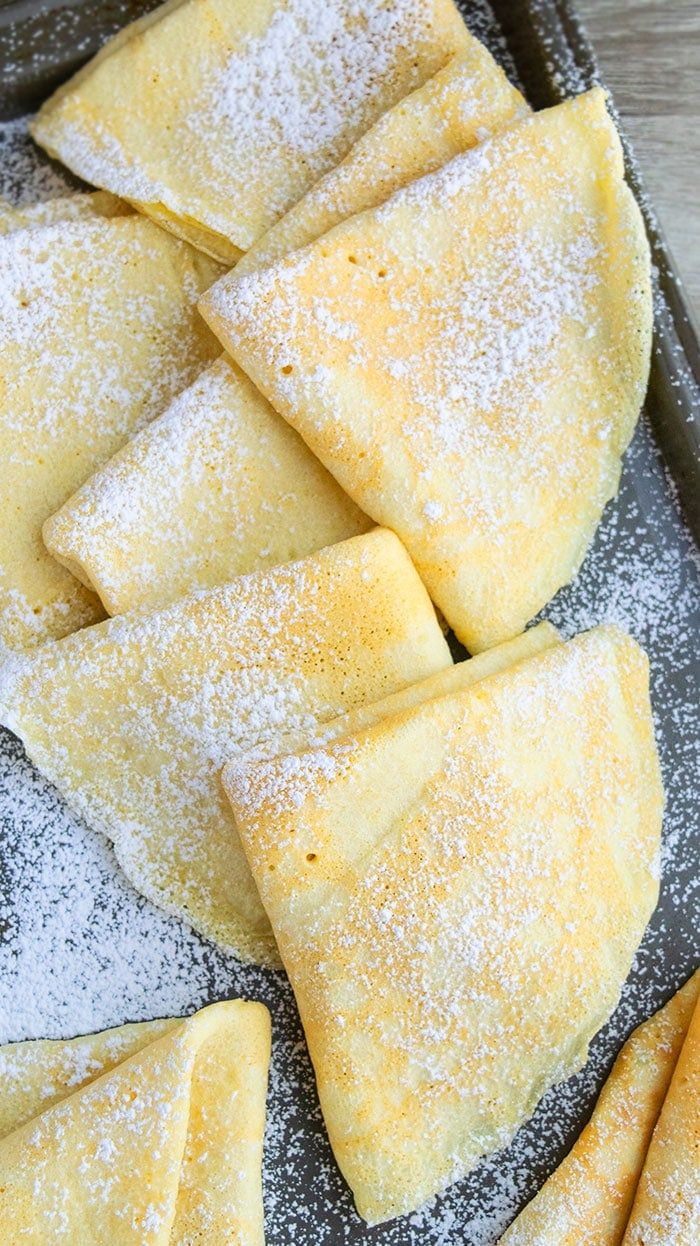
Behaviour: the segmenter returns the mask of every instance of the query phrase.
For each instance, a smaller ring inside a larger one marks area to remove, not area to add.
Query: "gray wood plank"
[[[577,0],[578,9],[595,47],[604,72],[637,153],[649,194],[657,209],[692,305],[700,313],[700,0]]]

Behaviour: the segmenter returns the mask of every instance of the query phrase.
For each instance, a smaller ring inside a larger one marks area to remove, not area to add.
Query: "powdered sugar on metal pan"
[[[544,613],[568,635],[605,620],[625,626],[647,649],[651,663],[653,700],[667,796],[661,900],[614,1018],[595,1041],[585,1070],[548,1094],[513,1144],[420,1212],[372,1230],[363,1226],[332,1158],[320,1118],[311,1069],[291,992],[282,974],[239,964],[137,895],[119,871],[108,843],[77,819],[27,761],[18,742],[6,732],[0,743],[0,1041],[73,1035],[131,1021],[187,1013],[211,1000],[241,995],[264,1001],[272,1010],[273,1050],[264,1173],[267,1241],[273,1246],[353,1246],[360,1243],[408,1246],[492,1246],[516,1210],[557,1163],[587,1117],[610,1062],[630,1029],[668,998],[699,958],[697,812],[700,807],[698,636],[700,593],[697,557],[649,424],[642,420],[625,460],[620,496],[609,508],[575,583],[560,593]],[[61,194],[65,185],[40,155],[33,155],[22,121],[0,125],[0,193],[17,204]],[[503,49],[485,3],[469,7],[474,29],[502,60]]]

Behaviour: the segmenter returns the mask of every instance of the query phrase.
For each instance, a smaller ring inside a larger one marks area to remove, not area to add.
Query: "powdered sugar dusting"
[[[41,544],[41,524],[136,428],[149,420],[219,352],[193,304],[221,268],[135,213],[108,217],[81,202],[82,215],[76,215],[70,202],[67,217],[12,230],[0,237],[0,349],[3,355],[3,414],[0,443],[4,466],[0,503],[14,519],[4,528],[0,558],[0,600],[3,606],[2,638],[9,647],[23,647],[97,620],[102,612],[95,598],[51,560]]]
[[[26,116],[0,122],[0,194],[14,205],[20,207],[64,195],[74,187],[69,175],[50,163],[29,140],[28,125],[30,118]]]
[[[245,249],[324,172],[333,166],[384,110],[440,69],[465,41],[462,25],[448,0],[328,0],[321,8],[312,0],[290,0],[257,11],[223,6],[214,22],[197,4],[176,6],[145,30],[138,73],[127,51],[122,62],[119,50],[106,57],[86,81],[40,115],[36,134],[82,176],[132,200],[152,206],[158,217],[164,206],[172,221],[203,228],[205,244],[216,254]],[[121,66],[133,75],[118,127],[113,124],[108,101]],[[149,113],[152,127],[161,124],[160,144],[143,143],[142,114]],[[188,91],[180,94],[178,74],[187,74]],[[173,62],[164,63],[163,46],[168,46]],[[144,91],[145,78],[154,89]]]
[[[614,1053],[634,1024],[650,1014],[687,975],[698,958],[697,862],[696,831],[700,792],[697,740],[700,697],[694,668],[700,596],[692,545],[648,427],[640,426],[626,461],[619,501],[610,506],[578,579],[546,611],[570,633],[611,616],[630,628],[651,654],[653,692],[668,800],[666,822],[667,851],[662,899],[614,1020],[595,1042],[586,1069],[549,1095],[512,1146],[480,1166],[476,1173],[414,1215],[370,1231],[358,1219],[328,1148],[293,996],[281,975],[243,966],[143,900],[127,884],[106,843],[76,819],[27,762],[18,744],[6,733],[2,739],[0,797],[4,838],[0,874],[6,893],[0,923],[8,940],[0,950],[0,1040],[71,1035],[133,1020],[190,1012],[209,1000],[240,995],[265,1001],[272,1010],[274,1047],[265,1152],[265,1197],[267,1241],[313,1246],[492,1246],[519,1206],[530,1197],[573,1140],[591,1108]],[[52,171],[28,181],[23,157],[12,184],[1,182],[2,193],[19,194],[24,202],[63,192],[67,184]],[[469,23],[502,60],[505,47],[487,5],[480,0],[469,4]],[[0,126],[1,151],[26,149],[24,122]],[[587,86],[578,67],[571,67],[564,84],[571,93]]]
[[[81,567],[111,613],[165,604],[194,589],[222,583],[239,574],[286,562],[367,530],[371,525],[283,420],[271,409],[249,380],[222,357],[200,375],[191,387],[178,395],[162,416],[130,440],[126,448],[89,479],[44,529],[44,540],[52,553]]]
[[[225,276],[200,303],[225,345],[365,511],[400,533],[438,604],[468,648],[480,649],[517,632],[572,573],[617,479],[619,456],[629,440],[643,398],[651,341],[651,297],[647,251],[639,215],[621,177],[621,152],[600,91],[523,121],[397,192],[379,207],[340,224],[326,236],[261,270]],[[444,501],[443,523],[431,522],[435,495]],[[529,576],[506,575],[503,568],[528,565]]]
[[[264,209],[268,225],[299,199],[304,190],[335,164],[383,110],[425,79],[431,21],[436,21],[434,0],[341,0],[329,0],[321,7],[313,0],[294,0],[276,8],[263,34],[248,38],[207,83],[198,108],[192,110],[187,122],[197,142],[222,131],[228,136],[226,146],[214,160],[219,174],[230,180],[232,169],[248,167],[248,154],[254,151],[265,182]],[[285,169],[284,180],[265,176],[265,169],[279,164],[282,152]],[[436,49],[431,52],[435,70],[443,63]],[[226,219],[223,213],[214,222],[225,233]],[[396,72],[402,59],[411,68]]]

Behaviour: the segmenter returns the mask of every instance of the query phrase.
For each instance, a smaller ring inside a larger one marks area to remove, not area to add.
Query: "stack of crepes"
[[[0,535],[0,634],[8,655],[0,676],[1,714],[39,767],[87,821],[110,837],[126,874],[145,895],[243,959],[286,967],[299,1004],[331,1142],[363,1216],[373,1222],[409,1212],[509,1140],[548,1088],[583,1065],[590,1040],[612,1012],[656,900],[662,798],[643,653],[623,632],[603,627],[565,643],[548,623],[522,630],[577,569],[618,477],[646,389],[651,331],[649,256],[639,212],[624,179],[620,143],[599,89],[535,115],[445,0],[173,0],[121,33],[46,103],[32,124],[35,140],[101,191],[0,213],[0,247],[7,273],[0,307],[6,507],[13,520]],[[12,1091],[0,1151],[0,1222],[21,1225],[22,1241],[258,1243],[262,1234],[260,1181],[262,1038],[241,1043],[231,1027],[258,1006],[230,1002],[183,1023],[159,1022],[111,1036],[3,1050]],[[628,1233],[671,1206],[658,1170],[665,1106],[647,1156]],[[229,1107],[243,1048],[257,1051],[256,1098]],[[475,657],[454,665],[434,606]],[[565,1241],[526,1227],[535,1202],[511,1231],[522,1242]],[[44,1063],[57,1070],[47,1106],[36,1087]],[[75,1051],[88,1052],[85,1077],[63,1076]],[[654,1121],[639,1123],[638,1174]],[[135,1199],[124,1164],[147,1174]],[[675,1054],[688,1007],[673,1011]],[[230,1186],[240,1152],[245,1195]],[[201,1063],[215,1044],[215,1084]]]

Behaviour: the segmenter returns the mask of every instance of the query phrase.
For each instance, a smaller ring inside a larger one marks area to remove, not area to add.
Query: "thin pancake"
[[[89,587],[95,588],[109,614],[119,614],[137,607],[155,609],[195,589],[215,586],[239,575],[291,561],[368,530],[372,526],[303,443],[300,437],[276,414],[252,383],[234,364],[222,357],[176,398],[164,414],[130,440],[123,449],[83,485],[43,527],[43,538],[49,552]]]
[[[246,959],[276,962],[275,943],[239,842],[219,776],[225,759],[244,750],[272,750],[281,733],[310,727],[360,703],[386,695],[451,664],[450,654],[428,597],[397,537],[387,531],[372,531],[293,564],[239,578],[225,586],[188,597],[157,613],[135,612],[85,630],[7,664],[0,717],[22,740],[31,758],[87,822],[111,838],[124,871],[140,892]]]
[[[326,0],[321,21],[316,0],[173,0],[125,29],[42,107],[31,128],[35,140],[86,180],[128,199],[164,227],[230,264],[322,175],[344,157],[354,141],[387,109],[445,65],[449,58],[469,44],[470,37],[452,0]]]
[[[569,1154],[503,1236],[500,1246],[621,1246],[651,1138],[689,1026],[700,990],[699,972],[657,1014],[637,1028],[625,1044],[600,1095],[592,1117]]]
[[[212,1005],[188,1020],[146,1023],[64,1042],[23,1043],[1,1048],[4,1135],[0,1141],[0,1242],[7,1246],[20,1240],[31,1246],[88,1243],[92,1246],[188,1246],[203,1241],[240,1246],[264,1246],[261,1167],[270,1036],[269,1014],[261,1004],[234,1001]]]
[[[697,1003],[649,1148],[637,1191],[628,1227],[623,1240],[624,1246],[696,1246],[700,1238],[700,1006]]]
[[[199,304],[223,344],[365,512],[400,534],[436,604],[472,653],[516,634],[576,569],[619,478],[621,455],[629,440],[645,393],[651,338],[650,258],[639,211],[623,179],[622,150],[599,89],[522,122],[396,193],[381,206],[352,217],[300,251],[241,277],[227,275]]]
[[[602,628],[537,654],[452,695],[429,701],[306,752],[228,765],[226,779],[237,826],[299,1005],[331,1143],[363,1216],[372,1223],[409,1212],[509,1140],[547,1088],[583,1065],[591,1037],[609,1016],[657,898],[662,795],[648,696],[648,665],[635,643],[615,628]]]
[[[143,605],[153,608],[195,588],[212,586],[236,575],[281,563],[366,530],[370,523],[231,360],[230,367],[218,361],[188,391],[89,481],[44,527],[44,539],[51,553],[86,585],[95,588],[110,615]],[[467,51],[389,111],[355,144],[342,164],[328,174],[243,257],[237,269],[247,271],[319,235],[337,221],[386,198],[396,188],[429,171],[528,110],[523,100],[482,45],[470,38]]]
[[[359,138],[343,161],[323,177],[238,261],[237,276],[268,263],[314,240],[345,219],[383,202],[396,190],[433,170],[526,115],[530,111],[520,92],[511,85],[486,48],[473,38],[466,49],[433,77],[385,113],[366,134]]]
[[[0,489],[0,510],[5,517],[0,538],[0,641],[14,649],[66,634],[103,616],[98,600],[49,556],[41,540],[41,525],[91,473],[117,450],[134,430],[154,416],[217,355],[217,344],[195,308],[196,299],[222,268],[135,213],[107,217],[84,200],[78,213],[71,199],[52,209],[53,224],[32,224],[0,236],[0,262],[4,272],[0,302],[0,341],[3,363],[0,381],[0,454],[4,467]]]

